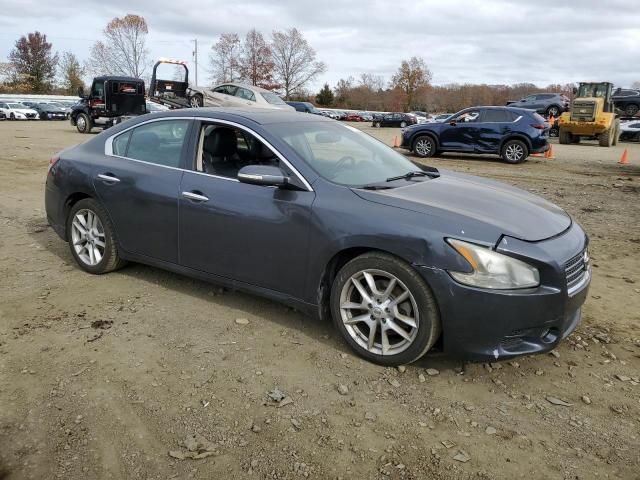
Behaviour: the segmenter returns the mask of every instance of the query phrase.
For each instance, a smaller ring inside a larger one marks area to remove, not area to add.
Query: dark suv
[[[385,114],[380,114],[374,115],[372,125],[374,127],[399,127],[403,128],[407,126],[417,124],[418,120],[416,115],[409,113],[389,113]]]
[[[618,88],[613,93],[612,97],[616,109],[622,110],[625,116],[632,117],[636,115],[640,110],[640,91],[635,89],[624,89]]]
[[[522,163],[530,154],[545,152],[549,147],[548,140],[549,126],[539,114],[528,109],[505,107],[473,107],[461,111],[451,116],[449,120],[441,123],[429,123],[414,125],[403,130],[401,147],[411,151],[420,157],[430,157],[442,152],[453,152],[487,154],[498,154],[508,163]]]
[[[527,96],[518,101],[511,101],[506,104],[511,107],[524,108],[534,110],[539,113],[548,116],[552,116],[556,118],[562,113],[569,110],[570,104],[570,99],[563,94],[557,93],[540,93]]]
[[[313,104],[309,102],[293,101],[287,101],[286,103],[294,108],[297,112],[309,113],[313,114],[322,115],[322,114]]]

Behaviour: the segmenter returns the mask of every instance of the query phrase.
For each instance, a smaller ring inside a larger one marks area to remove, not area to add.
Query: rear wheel
[[[559,143],[562,144],[568,144],[572,142],[572,139],[573,135],[569,132],[560,128],[559,131]]]
[[[546,113],[548,117],[552,116],[555,118],[557,118],[560,113],[560,110],[558,106],[552,105],[547,109]]]
[[[503,145],[502,149],[501,156],[505,162],[512,164],[516,164],[525,161],[529,154],[528,149],[525,143],[520,140],[514,140],[509,140]]]
[[[630,104],[626,106],[625,111],[625,115],[630,116],[635,116],[638,112],[640,109],[639,105],[634,104]]]
[[[423,135],[418,137],[414,142],[413,147],[413,151],[418,157],[422,158],[433,157],[436,152],[436,145],[434,140],[431,136],[427,135]]]
[[[378,122],[373,122],[373,127],[376,128],[380,128],[380,123]]]
[[[95,274],[103,274],[117,269],[124,265],[124,261],[120,259],[117,250],[113,227],[107,214],[98,202],[93,199],[88,198],[79,201],[72,207],[67,219],[67,236],[72,255],[80,267],[87,272]]]
[[[91,118],[85,113],[80,113],[76,118],[76,127],[79,133],[85,134],[89,133],[93,127],[93,123]]]
[[[347,342],[359,355],[378,364],[390,366],[406,364],[416,361],[432,347],[440,335],[440,320],[434,297],[429,287],[414,269],[404,261],[384,253],[372,252],[357,257],[345,265],[339,272],[332,285],[331,300],[332,317],[337,328]]]

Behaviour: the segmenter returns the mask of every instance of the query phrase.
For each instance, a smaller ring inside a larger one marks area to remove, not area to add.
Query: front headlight
[[[472,266],[473,272],[469,273],[449,271],[450,275],[457,281],[464,284],[477,287],[491,289],[516,289],[536,287],[540,284],[539,271],[534,267],[519,260],[496,252],[485,247],[454,239],[447,239],[448,243]]]

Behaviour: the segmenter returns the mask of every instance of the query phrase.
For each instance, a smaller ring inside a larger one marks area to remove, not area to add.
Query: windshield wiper
[[[367,190],[379,190],[390,189],[394,188],[394,187],[386,185],[372,184],[368,184],[370,185],[364,185],[360,187],[359,188]]]
[[[426,176],[432,178],[436,178],[440,176],[440,174],[436,172],[429,172],[421,170],[415,170],[417,171],[412,171],[405,173],[407,174],[391,177],[386,179],[386,182],[390,182],[398,180],[404,179],[408,180],[412,178]]]

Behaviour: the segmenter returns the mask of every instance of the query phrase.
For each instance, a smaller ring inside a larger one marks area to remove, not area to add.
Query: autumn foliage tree
[[[415,56],[408,60],[403,60],[398,70],[391,80],[392,87],[400,89],[406,95],[407,107],[412,107],[416,91],[420,88],[428,85],[432,77],[430,70],[427,67],[424,59]]]
[[[144,17],[127,13],[125,17],[112,19],[107,25],[103,32],[104,40],[96,42],[91,49],[90,58],[87,65],[89,70],[96,75],[105,74],[129,76],[139,78],[143,77],[150,67],[149,52],[146,46],[146,39],[148,32],[148,27]]]
[[[47,93],[51,90],[58,61],[58,55],[52,53],[52,44],[47,41],[46,35],[36,31],[21,37],[15,42],[15,48],[9,53],[9,58],[12,68],[12,83],[17,86],[19,83],[21,86],[20,90],[26,90],[30,93]]]

